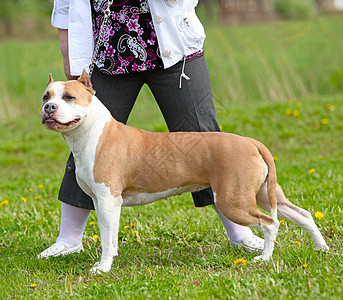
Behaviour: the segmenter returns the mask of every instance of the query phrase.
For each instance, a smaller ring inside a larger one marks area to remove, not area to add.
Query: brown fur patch
[[[103,183],[110,188],[112,195],[118,191],[123,191],[123,195],[134,195],[138,193],[149,193],[162,192],[172,188],[189,186],[193,185],[201,187],[205,187],[209,186],[208,178],[204,175],[203,168],[208,166],[204,163],[201,157],[194,155],[190,149],[185,153],[177,149],[181,138],[177,133],[168,135],[143,131],[132,127],[125,126],[113,119],[106,124],[101,135],[97,146],[95,162],[93,171],[95,182],[99,183]],[[124,143],[120,142],[129,139],[130,143]],[[193,134],[190,133],[189,139],[194,139]],[[187,135],[187,133],[180,133],[180,135]],[[198,144],[202,144],[200,140]]]
[[[62,98],[65,96],[63,95],[68,95],[76,98],[74,99],[76,100],[72,100],[75,104],[86,107],[91,103],[93,94],[94,94],[94,90],[92,90],[86,87],[80,82],[76,80],[71,80],[73,81],[67,81],[64,86]]]
[[[48,92],[49,92],[49,96],[50,98],[54,98],[55,96],[55,91],[53,89],[49,89]]]

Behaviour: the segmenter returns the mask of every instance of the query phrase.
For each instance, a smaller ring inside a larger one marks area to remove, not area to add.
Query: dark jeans
[[[102,73],[97,69],[94,70],[92,77],[93,88],[96,90],[96,95],[110,111],[115,119],[123,123],[126,123],[139,92],[144,84],[147,84],[152,92],[157,102],[170,131],[220,131],[216,118],[210,80],[206,62],[204,56],[202,55],[186,61],[185,68],[185,74],[191,78],[189,80],[182,79],[182,88],[179,88],[179,80],[182,68],[182,62],[175,65],[170,68],[166,69],[153,70],[113,76]],[[70,154],[60,190],[59,197],[61,201],[74,206],[90,209],[94,209],[92,200],[79,187],[76,181],[74,159]],[[211,188],[192,193],[195,205],[199,207],[209,205],[214,203]]]

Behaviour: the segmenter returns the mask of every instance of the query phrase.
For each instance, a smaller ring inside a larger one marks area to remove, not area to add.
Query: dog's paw
[[[94,274],[101,274],[103,272],[109,272],[111,268],[111,265],[101,265],[101,263],[97,262],[96,262],[90,270],[91,273]]]

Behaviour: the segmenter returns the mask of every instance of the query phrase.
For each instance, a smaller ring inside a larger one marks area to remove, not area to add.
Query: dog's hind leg
[[[121,207],[123,200],[121,194],[116,197],[113,196],[95,200],[95,204],[96,212],[99,224],[102,250],[102,254],[100,263],[95,263],[90,272],[97,272],[101,271],[106,272],[110,271],[113,260],[113,257],[118,255],[118,236]]]
[[[253,259],[256,261],[261,259],[264,260],[268,260],[271,258],[274,248],[274,243],[276,240],[276,238],[279,226],[279,222],[276,218],[273,220],[273,224],[267,225],[259,224],[250,226],[258,229],[263,233],[265,241],[264,248],[261,256],[257,256]]]
[[[309,233],[314,241],[318,250],[322,249],[327,250],[329,249],[323,237],[315,223],[312,217],[311,213],[291,203],[286,197],[281,187],[278,184],[276,188],[277,200],[277,211],[280,218],[288,219],[301,227]],[[265,183],[260,189],[256,197],[258,206],[267,211],[270,211],[269,200],[268,202],[267,188]]]
[[[276,210],[271,217],[263,213],[256,208],[256,201],[255,194],[247,195],[235,195],[235,200],[231,199],[226,201],[222,199],[228,198],[226,197],[221,198],[220,194],[221,193],[217,194],[217,199],[216,206],[224,216],[233,222],[241,225],[253,227],[259,229],[263,233],[265,241],[264,244],[264,248],[261,256],[257,256],[255,259],[269,260],[271,258],[274,248],[274,242],[276,238],[279,225],[279,222],[276,217]]]

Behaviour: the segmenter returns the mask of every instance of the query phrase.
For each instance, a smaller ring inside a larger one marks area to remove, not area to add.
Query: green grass
[[[333,82],[336,78],[335,72],[343,70],[343,63],[341,55],[343,51],[343,41],[336,38],[343,28],[343,18],[319,18],[307,21],[281,22],[257,26],[250,26],[236,27],[224,29],[217,27],[207,31],[206,47],[208,63],[211,67],[211,76],[217,99],[224,102],[230,101],[239,102],[243,101],[248,102],[262,100],[279,101],[316,94],[330,94],[336,91]],[[218,88],[226,86],[226,89]]]
[[[0,130],[0,203],[7,200],[9,205],[0,206],[0,298],[39,299],[94,298],[101,299],[192,298],[207,299],[227,298],[234,299],[343,299],[342,247],[343,243],[342,209],[343,191],[343,118],[342,94],[330,85],[330,74],[343,65],[341,40],[330,35],[342,28],[343,20],[325,18],[312,21],[283,23],[250,27],[209,28],[206,48],[219,122],[225,131],[253,137],[265,143],[275,156],[279,182],[292,202],[314,213],[319,210],[326,217],[315,220],[331,249],[329,253],[317,252],[307,233],[287,220],[280,226],[277,248],[270,263],[252,263],[253,255],[231,248],[221,223],[212,208],[195,208],[189,194],[141,207],[123,208],[119,234],[120,244],[119,257],[115,259],[111,274],[91,275],[88,271],[101,254],[100,242],[92,237],[99,234],[96,216],[92,213],[85,231],[84,239],[85,253],[46,260],[37,260],[37,254],[54,242],[58,234],[60,213],[60,202],[56,200],[66,160],[69,152],[62,137],[45,129],[40,123],[39,115],[40,99],[51,71],[56,79],[64,79],[57,41],[29,42],[10,41],[0,44],[1,125]],[[166,127],[149,91],[144,89],[128,122],[132,125],[149,130],[165,131]],[[290,59],[294,68],[287,76],[278,65],[276,57],[282,52]],[[290,38],[298,28],[308,28],[309,33],[293,42]],[[247,266],[234,267],[233,262],[241,257],[247,260]],[[270,87],[275,87],[275,96],[270,91]],[[233,48],[225,52],[223,45]],[[289,38],[277,40],[276,35]],[[265,66],[258,71],[259,64]]]

